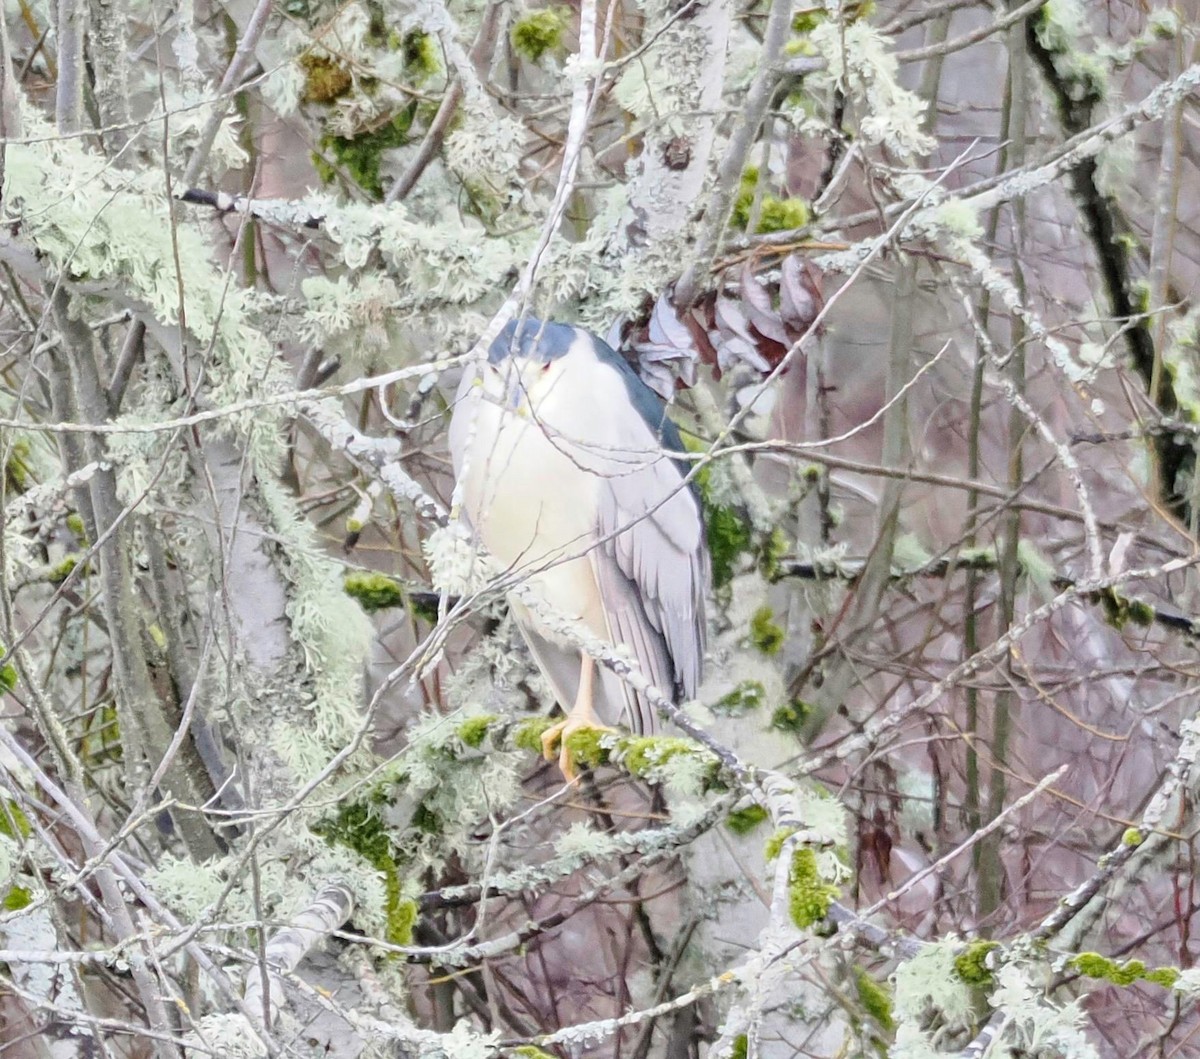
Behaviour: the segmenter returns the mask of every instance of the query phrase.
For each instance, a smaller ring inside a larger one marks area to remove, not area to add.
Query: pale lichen
[[[487,564],[472,541],[461,526],[453,525],[431,531],[422,546],[430,571],[431,583],[435,589],[453,595],[467,595],[481,587],[487,576]]]
[[[938,1011],[942,1018],[952,1023],[966,1022],[973,1014],[973,1000],[970,989],[959,975],[955,963],[959,948],[951,938],[942,942],[925,946],[917,955],[899,965],[893,975],[894,991],[894,1012],[899,1024],[919,1025],[926,1019],[931,1009]]]
[[[464,180],[475,181],[495,194],[504,191],[510,180],[517,177],[524,136],[521,126],[508,116],[494,111],[482,97],[470,97],[461,106],[459,124],[446,140],[446,162]]]
[[[828,69],[822,78],[840,85],[860,106],[860,131],[866,142],[886,145],[903,157],[918,156],[931,151],[935,143],[921,128],[926,105],[915,94],[902,87],[898,80],[898,66],[886,40],[875,26],[866,21],[857,21],[849,25],[840,25],[834,20],[828,20],[812,28],[810,39],[814,48],[827,61]]]

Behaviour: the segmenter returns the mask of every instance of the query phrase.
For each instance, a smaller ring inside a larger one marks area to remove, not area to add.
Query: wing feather
[[[683,470],[658,451],[631,468],[607,476],[601,484],[598,529],[604,541],[592,556],[614,641],[628,645],[645,675],[669,698],[692,697],[699,686],[706,642],[705,599],[709,574],[703,522],[698,500],[684,484]],[[638,696],[643,722],[652,725],[655,711]]]
[[[646,679],[666,694],[670,692],[672,681],[672,665],[665,639],[650,623],[636,586],[610,558],[601,555],[595,566],[613,641],[628,647]],[[645,696],[611,673],[605,673],[608,697],[614,697],[611,688],[614,683],[623,699],[628,726],[636,733],[651,734],[657,729],[657,712]]]

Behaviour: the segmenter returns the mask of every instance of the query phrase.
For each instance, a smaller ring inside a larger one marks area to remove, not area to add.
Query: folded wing
[[[614,642],[629,647],[644,674],[666,697],[675,701],[695,694],[700,681],[706,640],[705,597],[709,575],[703,523],[698,498],[684,482],[684,469],[664,453],[649,455],[606,477],[601,487],[598,528],[602,541],[592,555]],[[625,688],[630,727],[637,731],[650,732],[656,729],[656,711],[642,695]],[[679,437],[667,421],[662,435],[666,450],[680,451]],[[654,440],[647,427],[648,442]]]

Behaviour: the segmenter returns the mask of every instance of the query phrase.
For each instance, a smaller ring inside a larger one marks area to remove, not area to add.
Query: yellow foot
[[[579,716],[574,711],[564,719],[543,732],[541,739],[544,757],[548,761],[553,761],[557,757],[560,770],[568,783],[575,783],[578,777],[572,753],[568,745],[571,736],[580,731],[592,731],[600,733],[615,732],[616,730],[602,724],[590,712]],[[559,747],[557,755],[554,750]]]

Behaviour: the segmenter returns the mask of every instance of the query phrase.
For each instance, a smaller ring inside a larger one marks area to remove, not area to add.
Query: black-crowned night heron
[[[671,456],[685,451],[661,399],[642,382],[622,358],[598,338],[580,328],[528,319],[508,324],[493,343],[481,373],[468,369],[457,395],[449,442],[466,518],[488,552],[513,574],[519,574],[550,611],[578,621],[598,640],[628,649],[648,681],[673,702],[694,695],[701,677],[706,638],[705,607],[709,562],[700,504],[685,480],[688,467]],[[537,664],[568,716],[545,733],[542,744],[549,760],[560,742],[559,764],[568,780],[574,773],[566,738],[581,728],[625,724],[636,733],[654,733],[658,714],[644,696],[607,668],[600,668],[559,628],[553,628],[510,594],[513,614]],[[479,400],[468,399],[472,387],[481,374]]]

